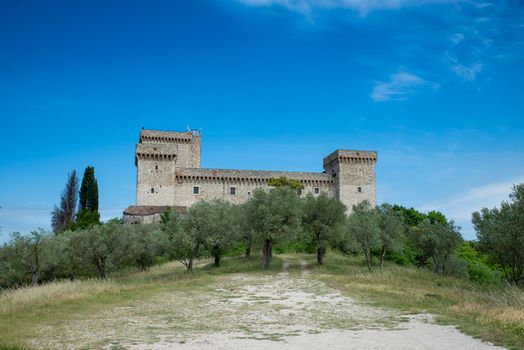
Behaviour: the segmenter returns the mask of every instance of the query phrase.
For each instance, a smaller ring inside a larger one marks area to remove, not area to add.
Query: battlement
[[[332,179],[327,173],[307,172],[271,171],[247,170],[223,169],[188,168],[187,168],[182,169],[177,169],[175,172],[175,178],[178,180],[197,180],[212,181],[245,182],[267,183],[270,179],[284,176],[290,179],[299,181],[304,184],[334,184]]]
[[[344,150],[340,149],[333,152],[327,156],[323,159],[323,163],[324,167],[328,166],[330,164],[335,161],[343,163],[348,163],[371,162],[377,162],[377,151],[348,150]]]
[[[192,130],[184,132],[152,130],[142,129],[140,133],[140,143],[190,143],[196,138],[200,138],[200,132],[198,131]]]

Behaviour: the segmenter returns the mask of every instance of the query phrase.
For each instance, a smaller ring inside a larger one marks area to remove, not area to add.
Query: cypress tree
[[[80,210],[98,211],[98,186],[94,171],[94,167],[88,166],[85,170],[80,190]]]
[[[60,207],[55,205],[52,215],[52,227],[54,232],[57,233],[70,228],[73,223],[75,218],[78,193],[78,178],[76,174],[76,170],[73,170],[68,176],[66,186],[61,195]]]
[[[94,171],[94,167],[88,166],[85,170],[81,185],[79,196],[80,206],[77,218],[77,223],[75,228],[82,229],[99,223],[100,216],[98,210],[98,186]]]

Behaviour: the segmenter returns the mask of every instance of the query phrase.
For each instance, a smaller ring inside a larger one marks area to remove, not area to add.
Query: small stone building
[[[308,172],[208,169],[200,167],[201,157],[201,133],[195,130],[183,132],[146,130],[142,128],[135,154],[135,164],[137,168],[136,205],[128,207],[124,212],[124,223],[146,223],[157,222],[162,214],[171,207],[182,213],[193,204],[201,200],[221,199],[236,204],[246,202],[256,188],[269,189],[268,183],[269,179],[284,176],[301,182],[305,187],[301,195],[325,193],[338,199],[351,211],[352,206],[366,199],[374,205],[376,201],[376,185],[375,166],[377,159],[377,153],[373,151],[337,150],[323,159],[324,172]]]

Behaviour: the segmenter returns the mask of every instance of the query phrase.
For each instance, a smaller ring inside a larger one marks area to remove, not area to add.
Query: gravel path
[[[307,278],[309,271],[305,261],[300,261],[302,277],[291,276],[288,271],[290,266],[288,262],[284,263],[282,272],[277,276],[265,277],[257,281],[252,276],[240,275],[234,278],[245,286],[238,290],[230,305],[231,309],[240,308],[263,299],[266,307],[256,312],[260,317],[249,316],[245,319],[248,331],[238,331],[206,334],[181,343],[160,342],[133,346],[135,350],[152,349],[158,350],[169,349],[247,349],[262,349],[266,350],[281,349],[390,349],[437,350],[460,349],[465,350],[504,349],[467,336],[451,326],[442,326],[434,324],[432,315],[427,314],[409,315],[363,306],[318,282]],[[258,321],[254,329],[248,320],[253,317]]]
[[[381,309],[360,304],[311,277],[306,262],[295,262],[300,268],[302,273],[290,273],[290,263],[286,262],[278,275],[253,274],[234,274],[218,276],[212,283],[182,291],[168,291],[160,292],[148,299],[110,309],[61,324],[44,326],[35,338],[35,348],[100,349],[119,349],[152,350],[175,349],[189,350],[198,349],[301,349],[460,349],[464,350],[501,349],[463,334],[453,327],[434,324],[432,316],[427,314],[405,315],[395,311]]]

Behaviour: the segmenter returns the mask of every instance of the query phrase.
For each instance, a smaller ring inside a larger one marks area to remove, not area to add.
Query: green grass
[[[387,264],[383,272],[377,267],[369,273],[359,257],[348,257],[332,253],[326,257],[323,267],[315,266],[313,256],[308,258],[314,277],[358,300],[376,306],[398,309],[410,313],[428,312],[438,316],[438,323],[451,324],[468,334],[493,343],[516,349],[524,349],[524,291],[498,285],[482,285],[463,279],[451,277],[442,277],[428,270]]]
[[[248,276],[264,278],[282,271],[284,262],[289,263],[288,273],[292,276],[304,276],[300,261],[306,261],[309,273],[305,278],[317,280],[363,303],[410,313],[428,312],[437,315],[439,322],[456,325],[466,333],[494,343],[517,349],[524,348],[524,291],[498,286],[486,286],[451,277],[441,277],[427,270],[387,264],[382,272],[378,267],[369,273],[360,257],[348,257],[329,252],[322,267],[317,267],[314,255],[298,254],[281,254],[273,257],[270,271],[263,271],[261,256],[254,256],[248,259],[237,257],[223,259],[220,267],[212,266],[211,260],[201,260],[191,274],[181,264],[172,262],[154,267],[149,272],[123,271],[113,275],[108,281],[90,280],[52,283],[34,288],[30,287],[11,291],[0,292],[0,350],[41,348],[40,344],[31,342],[33,335],[44,327],[51,327],[57,333],[61,326],[116,308],[132,308],[137,316],[155,317],[155,312],[179,327],[173,330],[185,334],[187,327],[195,327],[196,332],[212,332],[217,325],[209,325],[204,322],[188,325],[184,314],[162,315],[162,296],[173,295],[183,298],[189,295],[195,297],[195,304],[200,296],[213,295],[225,299],[235,299],[235,290],[240,282],[232,283],[229,276]],[[155,328],[163,326],[160,322],[151,324],[150,340],[155,341]],[[154,302],[158,309],[149,310],[145,302]],[[216,291],[217,285],[232,293],[220,293]],[[273,334],[267,336],[276,340],[281,339]],[[106,339],[100,339],[101,344],[108,344]],[[184,302],[173,299],[171,303]],[[114,348],[121,346],[115,341]],[[265,300],[259,297],[261,305]]]
[[[205,288],[218,277],[229,274],[240,273],[273,274],[282,270],[282,260],[277,257],[273,258],[270,271],[263,271],[262,266],[262,260],[260,256],[254,256],[248,259],[242,258],[230,258],[222,260],[220,268],[212,266],[211,260],[203,260],[198,262],[192,272],[187,271],[184,266],[176,262],[171,262],[152,268],[150,272],[122,271],[114,274],[106,281],[94,279],[87,280],[54,282],[37,287],[27,287],[14,290],[8,290],[0,291],[0,349],[26,349],[29,345],[22,340],[31,335],[31,330],[38,329],[44,325],[66,324],[68,321],[77,319],[79,315],[92,315],[112,307],[132,305],[153,297],[164,292],[178,291],[183,293]]]

